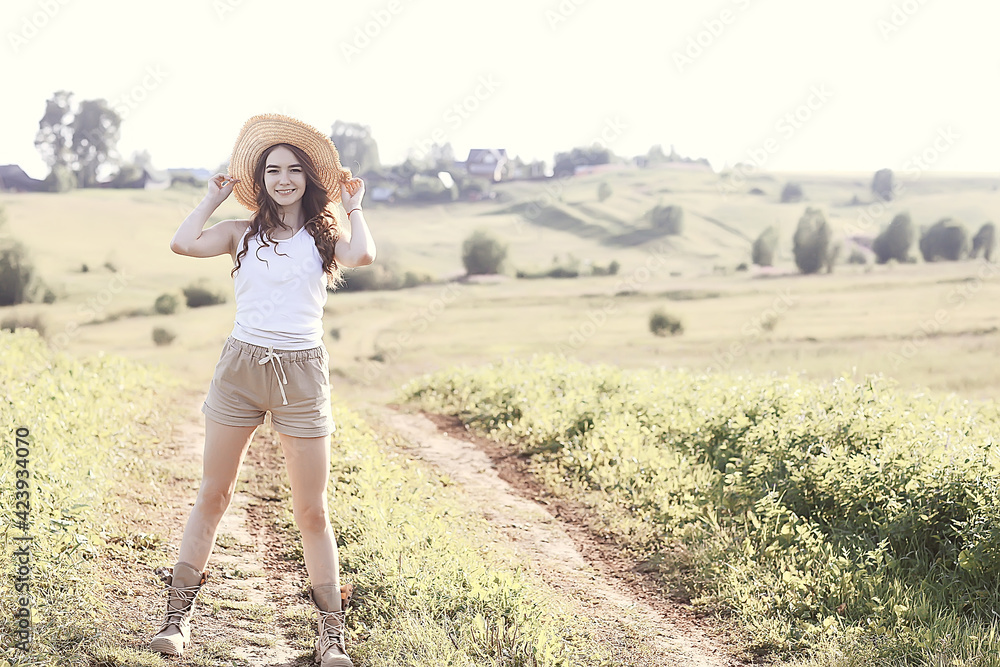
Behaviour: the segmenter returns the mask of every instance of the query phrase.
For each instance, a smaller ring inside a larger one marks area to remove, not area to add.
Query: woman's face
[[[271,151],[266,158],[266,163],[264,173],[264,185],[268,193],[279,206],[288,206],[301,200],[305,192],[306,186],[306,178],[303,168],[293,152],[284,146],[278,146]]]

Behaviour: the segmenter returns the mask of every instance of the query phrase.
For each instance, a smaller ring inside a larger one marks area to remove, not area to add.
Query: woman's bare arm
[[[204,226],[212,214],[232,191],[235,181],[217,173],[208,183],[209,192],[181,224],[170,243],[171,250],[178,254],[195,257],[211,257],[224,254],[232,254],[236,240],[246,225],[246,221],[236,220],[226,220],[218,223],[206,230]]]
[[[364,193],[364,184],[360,178],[355,178],[342,185],[342,201],[345,209],[348,213],[349,232],[338,240],[335,247],[335,258],[338,265],[348,268],[369,265],[375,260],[376,254],[375,243],[360,206]]]

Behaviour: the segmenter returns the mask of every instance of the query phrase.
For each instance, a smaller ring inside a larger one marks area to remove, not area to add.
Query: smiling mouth
[[[280,195],[286,195],[290,194],[295,191],[294,187],[293,189],[289,189],[285,190],[276,189],[275,192]]]

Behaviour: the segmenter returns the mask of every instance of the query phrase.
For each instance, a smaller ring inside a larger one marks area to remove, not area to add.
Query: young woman
[[[198,592],[209,576],[205,568],[215,542],[217,525],[230,504],[238,474],[253,435],[268,410],[280,438],[292,490],[294,517],[301,534],[311,596],[320,617],[315,661],[323,667],[353,667],[344,643],[345,624],[337,547],[329,520],[326,493],[330,464],[329,437],[333,430],[327,349],[323,345],[322,319],[328,286],[338,283],[341,268],[368,265],[375,259],[375,245],[361,208],[365,184],[341,166],[337,149],[329,137],[310,126],[287,116],[271,114],[252,117],[242,128],[234,148],[228,175],[216,174],[209,182],[207,196],[179,226],[169,246],[176,254],[208,258],[227,253],[233,256],[236,306],[234,327],[224,346],[204,404],[206,431],[202,484],[184,532],[176,566],[157,570],[168,589],[166,619],[149,647],[162,653],[179,656],[190,642],[190,621]],[[203,230],[209,217],[231,192],[252,214],[249,220],[225,220]],[[334,211],[341,201],[348,221],[343,226]]]

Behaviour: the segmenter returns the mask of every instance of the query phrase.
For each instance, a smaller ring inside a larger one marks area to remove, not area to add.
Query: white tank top
[[[241,265],[233,278],[236,304],[235,324],[231,334],[234,338],[253,344],[289,350],[309,349],[321,345],[323,338],[323,314],[328,295],[320,256],[312,236],[303,226],[291,238],[272,240],[267,248],[262,245],[259,236],[250,237],[246,255],[241,258]],[[237,249],[242,249],[243,239],[249,233],[249,225],[241,237]]]

